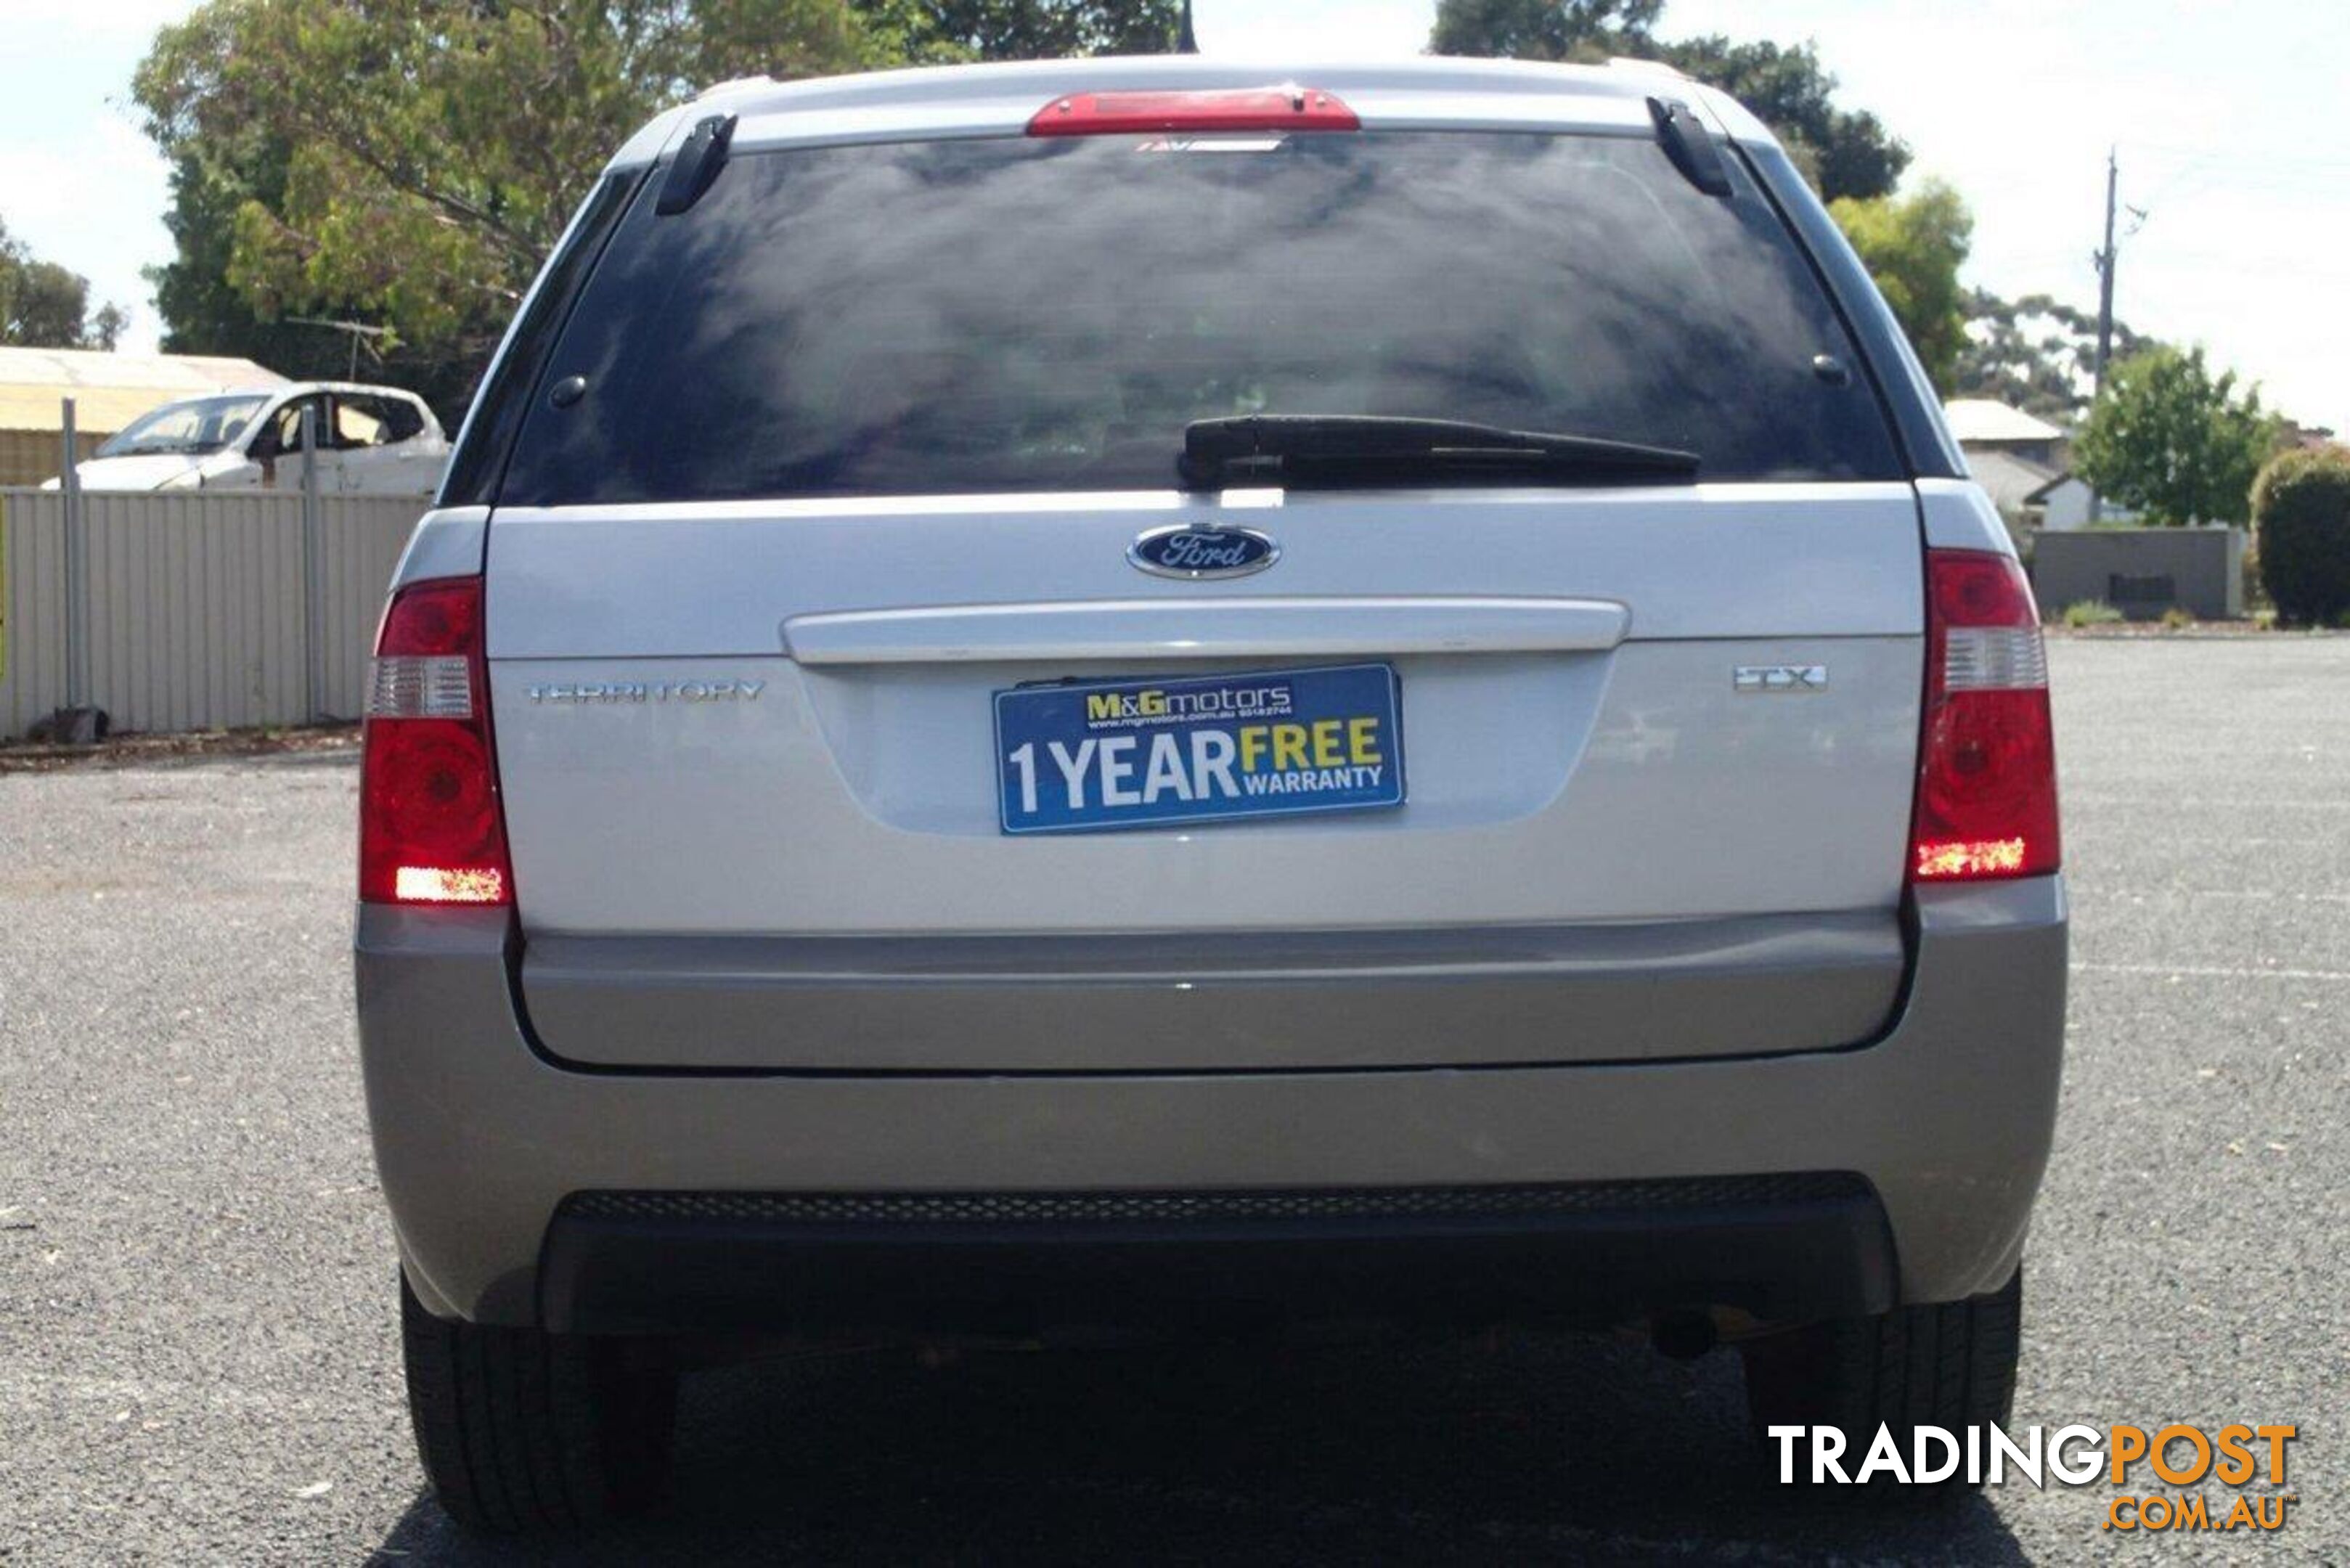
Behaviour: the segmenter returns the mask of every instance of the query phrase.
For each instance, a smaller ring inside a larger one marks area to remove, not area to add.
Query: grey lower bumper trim
[[[1031,1335],[1066,1330],[1257,1326],[1318,1320],[1582,1321],[1605,1325],[1682,1308],[1729,1307],[1764,1324],[1881,1311],[1895,1300],[1893,1251],[1883,1212],[1866,1181],[1846,1173],[1794,1174],[1571,1184],[1243,1192],[861,1193],[594,1192],[567,1199],[550,1226],[539,1279],[540,1319],[557,1331],[638,1334],[738,1330],[823,1334],[892,1331]]]
[[[1151,1223],[1200,1226],[1229,1221],[1515,1217],[1609,1212],[1650,1212],[1722,1206],[1760,1205],[1870,1197],[1867,1182],[1849,1173],[1782,1173],[1623,1181],[1421,1188],[1159,1191],[857,1193],[595,1191],[574,1195],[562,1206],[564,1215],[603,1220],[739,1220],[806,1226],[927,1227]]]

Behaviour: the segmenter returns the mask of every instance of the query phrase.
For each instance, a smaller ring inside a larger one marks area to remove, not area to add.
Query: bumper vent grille
[[[1773,1174],[1555,1184],[1319,1189],[1037,1192],[796,1193],[684,1191],[597,1191],[574,1194],[563,1206],[565,1215],[588,1219],[746,1221],[796,1225],[1017,1226],[1080,1223],[1215,1224],[1236,1221],[1326,1220],[1500,1217],[1742,1208],[1865,1198],[1872,1191],[1863,1177],[1848,1173]]]

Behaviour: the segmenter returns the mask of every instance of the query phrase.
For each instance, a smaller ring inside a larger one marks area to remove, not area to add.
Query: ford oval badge
[[[1275,564],[1281,549],[1271,537],[1252,528],[1202,524],[1178,524],[1141,534],[1128,549],[1128,560],[1139,569],[1162,576],[1189,579],[1232,577],[1259,572]]]

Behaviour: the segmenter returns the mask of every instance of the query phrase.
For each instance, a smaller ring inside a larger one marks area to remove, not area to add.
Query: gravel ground
[[[15,1563],[528,1561],[460,1538],[420,1492],[395,1365],[390,1240],[366,1147],[347,993],[351,759],[331,753],[0,775],[0,1559]],[[710,1372],[689,1380],[681,1417],[682,1496],[671,1511],[578,1553],[587,1561],[1517,1561],[2069,1560],[2116,1544],[2098,1531],[2106,1492],[2014,1487],[1919,1517],[1802,1503],[1744,1468],[1736,1367],[1725,1355],[1681,1367],[1607,1341],[1471,1345],[972,1357],[935,1368],[881,1355]],[[2294,1521],[2279,1538],[2172,1537],[2163,1561],[2271,1551],[2350,1561],[2350,1487],[2343,1480],[2350,1351],[2332,1310],[2350,1289],[2350,639],[2060,642],[2054,648],[2077,927],[2065,1114],[2033,1243],[2019,1421],[2297,1420]]]

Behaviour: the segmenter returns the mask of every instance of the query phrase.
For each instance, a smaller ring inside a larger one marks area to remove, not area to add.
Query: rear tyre
[[[1772,1426],[1833,1426],[1845,1432],[1845,1470],[1856,1473],[1882,1425],[1890,1428],[1905,1464],[1910,1462],[1912,1431],[1920,1425],[1944,1428],[1964,1443],[1964,1427],[2007,1420],[2011,1415],[2020,1348],[2021,1270],[1997,1291],[1954,1303],[1897,1308],[1885,1314],[1828,1321],[1742,1344],[1749,1411],[1759,1435]],[[1893,1490],[1927,1499],[1963,1484],[1964,1468],[1952,1482]],[[1799,1445],[1796,1475],[1808,1479],[1810,1445]]]
[[[404,1358],[411,1410],[422,1467],[444,1511],[463,1527],[494,1532],[557,1532],[577,1530],[640,1510],[666,1494],[677,1379],[673,1369],[629,1366],[624,1342],[438,1320],[423,1309],[402,1276],[400,1292]]]

